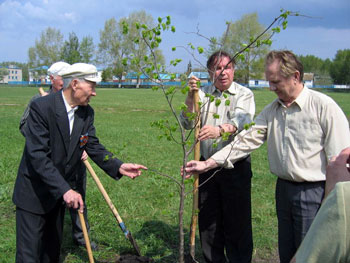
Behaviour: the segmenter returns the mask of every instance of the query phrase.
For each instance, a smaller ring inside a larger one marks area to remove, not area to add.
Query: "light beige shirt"
[[[201,110],[201,126],[208,125],[217,126],[221,124],[228,123],[237,127],[238,132],[242,130],[245,124],[248,124],[252,122],[255,112],[255,105],[253,92],[247,88],[234,82],[233,82],[229,88],[224,93],[214,87],[213,85],[209,86],[204,86],[199,92],[199,98],[202,103]],[[215,153],[227,145],[233,140],[234,136],[230,136],[229,140],[225,141],[220,138],[216,139],[209,139],[201,142],[200,148],[202,156],[207,159]],[[183,126],[187,129],[193,128],[194,122],[190,121],[181,114],[180,119]],[[215,97],[213,101],[205,94],[210,94]],[[216,104],[217,99],[218,100],[222,101],[217,107]],[[230,101],[230,105],[226,105],[226,100]],[[217,147],[213,147],[213,143],[217,143]],[[214,114],[217,114],[218,118],[214,118]]]
[[[237,135],[235,141],[211,157],[220,165],[229,168],[233,168],[234,163],[262,145],[267,139],[269,165],[272,173],[283,179],[300,182],[305,181],[320,181],[325,180],[326,167],[328,163],[329,158],[339,154],[342,149],[350,146],[350,137],[349,124],[345,115],[338,105],[329,97],[319,92],[304,87],[302,91],[290,107],[287,108],[278,98],[263,109],[263,111],[256,117],[255,124],[252,128]]]

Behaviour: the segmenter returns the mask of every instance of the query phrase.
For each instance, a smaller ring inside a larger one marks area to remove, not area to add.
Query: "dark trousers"
[[[86,188],[86,169],[84,164],[82,162],[82,167],[80,167],[79,171],[82,176],[77,175],[76,181],[72,185],[72,189],[80,193],[84,202],[84,211],[83,213],[88,233],[90,229],[87,216],[87,207],[85,202]],[[80,221],[78,214],[76,209],[70,208],[69,210],[71,218],[72,226],[72,238],[75,244],[85,244],[82,227]]]
[[[279,255],[281,263],[289,263],[298,248],[299,247],[319,209],[324,195],[324,189],[325,183],[324,181],[316,182],[300,182],[302,183],[287,181],[282,179],[278,179],[276,185],[276,208],[278,220],[278,235]]]
[[[223,169],[218,172],[207,182],[199,187],[199,230],[202,249],[206,262],[226,262],[225,253],[230,263],[237,262],[251,262],[253,246],[252,233],[251,208],[251,179],[252,175],[251,168],[250,157],[236,163],[234,169]],[[214,169],[199,175],[199,182],[202,183],[214,173],[218,169]]]
[[[65,206],[61,200],[49,213],[41,215],[32,213],[24,210],[18,207],[16,209],[16,263],[30,263],[34,262],[47,263],[59,263],[60,249],[62,241]]]

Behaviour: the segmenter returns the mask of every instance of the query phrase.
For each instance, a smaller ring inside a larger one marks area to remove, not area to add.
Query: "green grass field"
[[[97,89],[97,96],[90,103],[95,110],[95,126],[101,142],[121,159],[127,162],[141,163],[154,170],[177,177],[182,163],[181,147],[175,143],[156,139],[160,132],[155,128],[151,127],[150,123],[159,119],[172,118],[167,104],[161,92],[142,89]],[[119,181],[114,181],[97,167],[93,165],[102,182],[128,228],[132,233],[138,244],[143,255],[151,257],[157,262],[177,262],[178,249],[177,244],[178,236],[177,232],[179,196],[176,184],[154,171],[148,171],[134,180],[123,178]],[[15,248],[15,207],[11,200],[14,183],[24,144],[24,139],[18,129],[20,118],[30,98],[37,92],[37,88],[20,88],[0,86],[0,235],[2,239],[0,246],[0,262],[14,262]],[[269,171],[265,144],[252,154],[253,173],[252,192],[254,243],[254,262],[272,262],[276,261],[277,235],[277,228],[274,199],[275,177]],[[115,219],[89,174],[88,176],[86,202],[88,207],[91,230],[90,238],[100,245],[100,250],[93,253],[97,262],[112,262],[115,254],[133,253],[130,243],[126,240]],[[86,250],[74,247],[71,237],[69,216],[66,216],[64,243],[62,249],[62,262],[70,263],[77,262],[88,262]],[[275,98],[274,94],[266,90],[255,90],[254,94],[258,113]],[[335,99],[350,119],[350,93],[327,93]],[[186,198],[185,234],[187,245],[191,210],[191,198]],[[177,109],[184,100],[184,96],[179,94],[173,99]],[[197,235],[197,258],[202,263],[201,253]]]

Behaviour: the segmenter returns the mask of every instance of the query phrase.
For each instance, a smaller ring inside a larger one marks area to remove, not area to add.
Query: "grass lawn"
[[[177,262],[177,242],[178,208],[179,202],[178,189],[175,183],[160,174],[161,173],[177,177],[182,163],[181,147],[175,143],[157,139],[160,130],[150,126],[151,122],[161,119],[172,118],[167,104],[161,92],[143,89],[97,89],[98,96],[91,100],[91,105],[95,110],[95,126],[101,143],[125,162],[142,163],[152,170],[146,172],[140,177],[134,180],[123,178],[119,181],[114,181],[93,164],[94,169],[121,216],[127,227],[131,231],[139,246],[143,255],[153,258],[156,262],[169,263]],[[15,262],[15,207],[11,200],[14,183],[24,144],[24,139],[18,129],[20,118],[30,98],[37,93],[37,88],[0,86],[0,235],[2,239],[0,246],[0,262]],[[274,200],[275,176],[271,174],[268,167],[266,146],[264,145],[252,154],[253,175],[252,192],[254,243],[254,262],[272,262],[276,259],[277,237],[277,224]],[[88,175],[86,200],[91,231],[89,238],[100,245],[100,250],[93,253],[97,262],[112,262],[115,254],[133,253],[132,247],[126,239],[90,175]],[[71,237],[69,213],[67,212],[64,241],[62,249],[62,263],[88,262],[86,250],[74,247]],[[254,90],[257,113],[275,98],[274,94],[266,90]],[[326,93],[334,98],[350,119],[350,93],[333,93]],[[186,244],[188,244],[189,229],[192,200],[187,197],[185,216]],[[179,93],[173,100],[177,110],[185,97]],[[198,235],[196,246],[198,260],[202,262]]]

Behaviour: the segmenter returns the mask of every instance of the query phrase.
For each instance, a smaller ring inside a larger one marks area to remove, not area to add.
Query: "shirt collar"
[[[232,83],[228,89],[222,92],[214,86],[212,84],[211,89],[211,94],[217,93],[221,95],[223,93],[227,93],[233,95],[235,95],[237,92],[237,88],[234,81],[233,83],[232,81]]]
[[[292,104],[294,104],[294,103],[300,107],[300,109],[304,109],[303,108],[306,102],[308,96],[309,90],[305,85],[302,90],[298,96],[293,102]],[[277,99],[278,103],[284,107],[285,107],[284,103],[278,97]]]
[[[77,106],[73,108],[71,107],[65,98],[63,92],[61,92],[62,96],[66,109],[67,113],[71,111],[72,110],[76,111],[77,110],[79,106]]]

